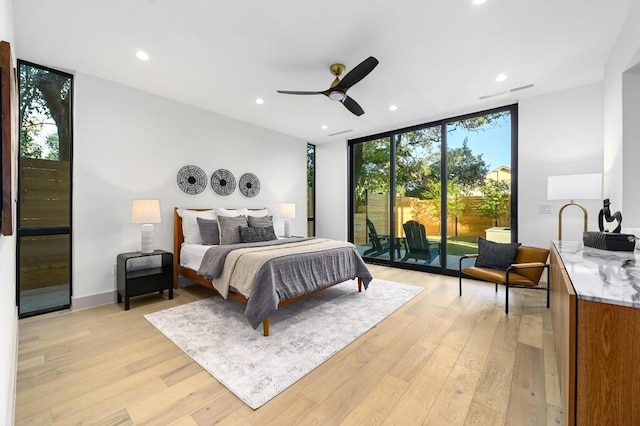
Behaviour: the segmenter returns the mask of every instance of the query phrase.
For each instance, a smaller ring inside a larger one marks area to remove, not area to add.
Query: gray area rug
[[[280,308],[271,319],[270,337],[262,337],[262,325],[253,331],[243,314],[244,304],[216,296],[146,315],[144,317],[239,398],[253,409],[257,409],[352,342],[421,292],[424,288],[395,282],[374,279],[367,290],[358,294],[356,281],[347,281],[308,298]]]

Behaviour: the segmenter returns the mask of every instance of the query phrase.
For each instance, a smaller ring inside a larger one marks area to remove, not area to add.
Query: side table
[[[131,252],[118,254],[117,259],[117,302],[121,303],[124,297],[124,309],[129,311],[130,305],[130,297],[141,295],[157,291],[162,295],[165,289],[169,291],[169,299],[173,299],[173,254],[163,250],[156,250],[151,253]],[[142,269],[128,270],[129,262],[134,259],[138,259],[151,256],[161,256],[161,266]]]

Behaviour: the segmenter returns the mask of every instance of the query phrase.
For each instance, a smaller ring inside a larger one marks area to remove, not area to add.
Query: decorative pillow
[[[266,241],[277,240],[273,226],[265,226],[263,227],[240,227],[240,233],[242,242],[245,243],[257,242]]]
[[[208,219],[197,217],[197,221],[199,228],[201,237],[204,245],[216,245],[220,244],[220,235],[219,231],[218,222],[216,219]]]
[[[178,209],[178,213],[182,218],[182,230],[184,238],[184,242],[190,244],[202,244],[203,242],[197,220],[198,217],[213,219],[213,210],[195,211],[197,210]]]
[[[215,208],[215,216],[233,217],[237,217],[242,215],[247,216],[247,209],[227,209],[219,207]]]
[[[223,245],[241,243],[242,241],[239,228],[248,226],[247,217],[243,215],[242,216],[232,217],[218,216],[217,219],[219,225],[220,235],[220,244]]]
[[[268,209],[264,209],[254,210],[245,209],[249,217],[264,217],[269,216],[269,212]]]
[[[522,243],[498,243],[490,241],[480,237],[478,240],[478,256],[475,263],[475,267],[486,267],[495,269],[506,270],[515,260],[518,248]]]
[[[249,227],[269,227],[273,228],[273,219],[272,221],[273,216],[256,217],[252,216],[248,216],[248,223]]]

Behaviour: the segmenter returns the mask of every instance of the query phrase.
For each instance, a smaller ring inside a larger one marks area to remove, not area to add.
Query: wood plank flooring
[[[359,339],[256,411],[245,405],[146,321],[142,315],[210,296],[210,291],[200,287],[177,290],[171,302],[156,294],[132,298],[130,311],[123,311],[122,305],[112,304],[75,312],[60,312],[20,320],[16,416],[16,425],[406,425],[561,425],[562,417],[551,321],[544,292],[511,290],[509,315],[504,315],[504,287],[495,292],[493,285],[465,279],[462,298],[458,296],[457,278],[369,265],[374,277],[422,286],[426,290]]]

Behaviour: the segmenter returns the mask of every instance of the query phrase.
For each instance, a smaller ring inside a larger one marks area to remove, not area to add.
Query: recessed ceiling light
[[[328,129],[328,126],[325,124],[324,124],[320,127],[324,130]]]
[[[472,2],[475,6],[476,5],[482,4],[486,2],[486,0],[472,0]]]
[[[261,98],[257,98],[255,102],[256,102],[256,104],[262,105],[264,102],[265,101]]]
[[[501,73],[502,74],[497,75],[495,79],[496,82],[500,82],[504,81],[509,77],[505,74]]]
[[[142,51],[137,51],[136,53],[136,57],[141,60],[143,61],[147,61],[149,59],[149,55],[146,52]]]
[[[395,105],[391,105],[389,108],[390,111],[395,111],[399,108]]]

